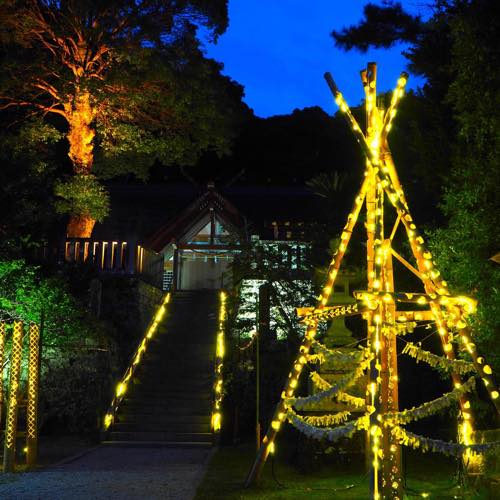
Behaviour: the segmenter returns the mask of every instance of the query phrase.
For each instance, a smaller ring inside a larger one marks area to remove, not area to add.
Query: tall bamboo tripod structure
[[[467,325],[467,316],[475,311],[475,301],[466,297],[451,295],[435,264],[412,218],[388,145],[387,138],[408,78],[406,73],[401,74],[387,110],[377,107],[376,90],[377,67],[374,62],[360,73],[365,93],[366,131],[362,131],[329,73],[325,77],[336,102],[351,128],[366,157],[365,175],[360,189],[341,235],[341,242],[330,264],[327,279],[316,307],[302,310],[307,328],[305,335],[267,432],[246,482],[247,487],[258,480],[268,455],[274,450],[276,436],[287,414],[287,399],[292,398],[308,354],[316,335],[318,322],[329,318],[361,313],[367,324],[368,347],[372,353],[366,390],[366,404],[369,421],[367,432],[367,453],[370,472],[370,498],[377,500],[381,498],[401,499],[404,495],[401,466],[401,446],[395,435],[387,430],[382,422],[384,415],[398,413],[398,376],[396,343],[397,325],[409,321],[435,321],[446,359],[454,361],[453,338],[459,339],[462,348],[471,355],[476,371],[480,375],[496,409],[500,414],[499,393],[491,376],[492,371],[483,358],[478,356]],[[354,294],[358,302],[351,308],[327,305],[344,255],[363,205],[366,209],[367,255],[367,290]],[[421,281],[425,293],[395,293],[392,257],[394,257]],[[459,438],[461,443],[471,446],[473,427],[469,400],[465,394],[459,398]],[[393,239],[400,225],[404,227],[416,264],[416,268],[393,248]],[[396,211],[397,219],[389,232],[384,226],[384,204],[386,200]],[[397,304],[404,303],[416,304],[416,310],[397,310]],[[460,387],[463,381],[457,372],[452,372],[454,387]]]

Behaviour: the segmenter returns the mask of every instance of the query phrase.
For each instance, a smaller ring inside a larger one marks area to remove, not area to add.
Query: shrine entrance
[[[163,255],[163,290],[194,290],[207,289],[214,290],[232,287],[232,264],[235,254],[240,251],[244,221],[236,208],[216,191],[211,182],[206,192],[176,217],[158,231],[145,243],[145,247],[159,255]]]
[[[187,249],[183,250],[179,250],[179,278],[178,289],[183,290],[210,289],[221,289],[229,287],[232,281],[231,268],[233,257],[230,252],[220,253],[216,253],[208,251],[199,251]]]

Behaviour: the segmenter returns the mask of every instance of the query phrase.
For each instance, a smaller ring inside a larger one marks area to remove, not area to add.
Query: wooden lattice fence
[[[21,321],[0,321],[0,426],[2,430],[3,444],[3,472],[12,472],[24,461],[28,468],[36,467],[38,451],[38,404],[40,369],[40,344],[41,330],[40,325],[33,323],[27,324]],[[26,384],[21,384],[23,368],[26,372]],[[24,423],[24,430],[20,428],[20,423]]]

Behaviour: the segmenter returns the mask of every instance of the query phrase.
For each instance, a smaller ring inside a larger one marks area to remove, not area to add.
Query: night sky
[[[320,106],[331,114],[336,108],[323,78],[324,71],[330,71],[349,104],[358,104],[364,96],[358,73],[369,60],[379,63],[378,90],[383,91],[392,89],[401,71],[405,69],[406,61],[401,53],[405,46],[399,45],[387,50],[371,50],[364,54],[357,51],[345,52],[336,48],[330,34],[333,29],[338,30],[345,26],[355,24],[361,19],[363,6],[366,0],[279,0],[229,0],[230,27],[215,45],[207,44],[207,54],[215,59],[224,63],[224,73],[245,86],[245,101],[254,111],[257,116],[265,117],[278,114],[287,114],[298,108]],[[428,12],[420,0],[402,0],[403,5],[411,12],[425,16]],[[411,75],[409,87],[421,86],[423,81]]]

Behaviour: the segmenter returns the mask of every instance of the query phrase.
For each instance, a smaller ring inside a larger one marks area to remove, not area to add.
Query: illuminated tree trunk
[[[92,122],[95,116],[95,111],[92,106],[90,93],[87,91],[79,91],[72,102],[69,102],[64,105],[65,111],[69,126],[69,130],[67,137],[69,144],[69,151],[68,155],[73,163],[73,168],[75,175],[87,175],[91,173],[94,157],[93,150],[94,148],[93,141],[95,134],[92,126]],[[79,214],[77,215],[71,215],[67,228],[67,236],[77,238],[90,238],[96,221],[90,214]]]

